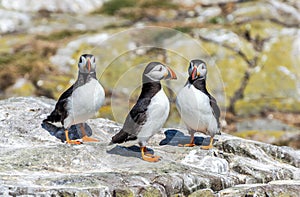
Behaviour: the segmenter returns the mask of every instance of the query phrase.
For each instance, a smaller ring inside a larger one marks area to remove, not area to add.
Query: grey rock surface
[[[31,16],[25,13],[21,13],[19,12],[0,9],[0,34],[10,33],[12,32],[19,31],[26,28],[30,25],[31,21]]]
[[[293,127],[292,127],[280,121],[275,119],[262,118],[260,119],[250,120],[242,121],[238,123],[237,124],[237,131],[254,130],[261,130],[259,131],[266,130],[274,130],[291,131],[295,131],[298,129]]]
[[[148,150],[162,157],[161,161],[154,163],[145,162],[140,157],[139,147],[134,144],[108,145],[112,135],[119,131],[121,125],[110,120],[104,119],[92,119],[87,122],[93,131],[92,136],[99,139],[100,143],[85,143],[81,145],[68,145],[63,143],[58,139],[50,134],[40,126],[42,121],[54,108],[55,101],[45,98],[19,97],[0,101],[0,196],[42,195],[47,196],[55,195],[62,196],[168,196],[176,195],[183,196],[240,196],[264,194],[268,196],[297,196],[300,192],[300,151],[287,147],[281,147],[254,141],[242,139],[225,134],[219,135],[214,143],[215,147],[211,150],[201,150],[198,146],[191,148],[178,147],[177,143],[184,143],[190,139],[185,129],[164,129],[161,133],[154,136],[149,142]],[[208,136],[197,134],[197,144],[208,144]]]
[[[52,63],[57,66],[60,70],[64,72],[68,72],[70,69],[71,65],[73,65],[76,61],[78,61],[71,57],[73,53],[78,50],[81,45],[81,44],[86,43],[90,45],[95,47],[98,44],[102,42],[109,37],[109,35],[105,33],[100,33],[102,34],[97,34],[92,36],[79,38],[79,39],[72,41],[65,46],[64,48],[61,48],[57,51],[55,55],[50,58],[51,63]]]
[[[41,10],[45,10],[51,12],[62,12],[79,13],[84,14],[92,11],[102,6],[103,2],[103,0],[78,0],[74,1],[70,0],[45,0],[41,1],[29,0],[16,0],[12,1],[8,0],[1,0],[0,5],[7,9],[18,10],[18,11],[29,12],[36,12]]]
[[[58,0],[46,0],[42,1],[28,0],[16,0],[12,1],[8,0],[0,0],[0,34],[4,35],[6,34],[18,32],[19,33],[25,33],[33,35],[39,34],[48,35],[54,32],[70,30],[71,31],[93,31],[98,30],[112,23],[116,22],[116,18],[114,17],[95,15],[89,14],[95,10],[101,8],[103,1],[101,0],[89,0],[85,1],[81,0],[76,1],[68,0],[56,1]],[[123,20],[117,20],[122,23]]]

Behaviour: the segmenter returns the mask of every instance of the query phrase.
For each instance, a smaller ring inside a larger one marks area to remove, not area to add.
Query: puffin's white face
[[[168,67],[158,62],[150,62],[152,63],[148,64],[144,72],[144,75],[148,78],[153,81],[159,81],[163,79],[176,79],[176,75],[174,71]]]
[[[201,60],[192,60],[190,63],[188,70],[189,76],[190,76],[192,80],[194,80],[198,78],[206,78],[207,72],[207,67],[205,63]]]
[[[85,55],[81,55],[79,59],[78,67],[80,72],[82,73],[86,73],[95,72],[96,66],[95,57],[93,55],[89,54],[83,54]]]
[[[146,76],[152,80],[154,81],[158,81],[162,79],[163,79],[168,71],[164,65],[159,64],[157,65],[151,69],[148,73],[145,73],[145,77]]]

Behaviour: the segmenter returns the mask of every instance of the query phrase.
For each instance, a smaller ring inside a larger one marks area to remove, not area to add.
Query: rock
[[[50,99],[29,97],[17,97],[0,101],[0,183],[0,196],[26,196],[30,195],[51,196],[176,196],[211,196],[215,195],[222,196],[256,196],[264,192],[267,196],[277,196],[281,195],[296,196],[300,191],[300,152],[288,147],[282,147],[244,139],[225,134],[216,137],[215,146],[212,150],[202,150],[198,146],[191,148],[179,148],[176,144],[188,141],[189,137],[185,129],[166,129],[161,133],[154,136],[149,142],[148,150],[162,157],[161,161],[154,163],[145,162],[140,157],[139,147],[134,142],[130,144],[108,145],[112,135],[119,131],[121,125],[107,119],[93,119],[86,121],[93,132],[92,136],[100,140],[100,143],[85,143],[81,145],[68,145],[63,143],[40,126],[42,121],[54,108],[55,101]],[[197,144],[208,144],[208,137],[197,133]]]
[[[189,197],[214,197],[213,191],[209,189],[204,189],[202,190],[198,190],[189,195]]]
[[[282,15],[286,15],[288,17],[296,24],[300,22],[300,15],[299,11],[300,7],[295,7],[296,2],[295,4],[293,1],[288,4],[284,4],[286,3],[279,1],[276,0],[272,1],[268,1],[276,10],[282,13]],[[299,6],[299,1],[298,4]]]
[[[236,125],[237,131],[235,135],[246,138],[259,141],[263,141],[267,143],[278,145],[287,145],[297,149],[299,146],[297,142],[299,142],[300,134],[298,129],[287,124],[279,120],[271,118],[254,118],[256,119],[251,119],[239,121]]]
[[[202,23],[209,20],[210,19],[214,17],[216,17],[220,15],[222,11],[221,8],[217,7],[213,7],[205,8],[199,6],[197,7],[196,7],[195,11],[196,11],[198,18],[197,16],[197,21],[200,23]]]
[[[35,88],[31,81],[25,78],[19,78],[15,83],[15,84],[5,90],[5,93],[8,95],[15,95],[13,96],[19,95],[26,96],[33,95],[35,91]]]
[[[31,17],[28,14],[11,11],[0,9],[0,34],[12,33],[13,32],[19,31],[29,26],[31,21]]]
[[[67,46],[63,48],[58,49],[57,53],[53,56],[50,59],[50,60],[52,64],[56,65],[59,70],[66,73],[70,71],[70,66],[75,64],[77,60],[73,59],[72,57],[75,52],[75,51],[79,50],[79,48],[83,43],[88,44],[93,46],[97,46],[97,45],[105,40],[109,37],[109,35],[105,33],[102,33],[87,37],[82,37],[67,44]]]
[[[238,132],[248,130],[258,130],[263,131],[261,130],[280,131],[293,131],[298,130],[278,120],[274,119],[263,118],[259,118],[259,119],[241,121],[237,123],[237,130]]]
[[[90,12],[102,6],[103,2],[102,0],[79,0],[75,1],[69,0],[51,0],[37,1],[39,2],[32,0],[15,0],[12,2],[9,0],[2,0],[1,2],[0,0],[1,5],[6,9],[11,9],[24,12],[36,12],[41,10],[45,10],[51,12],[61,12],[76,13],[80,13],[82,14]]]
[[[237,0],[171,0],[175,3],[176,3],[186,6],[191,6],[199,4],[207,6],[210,5],[224,4],[233,2],[237,2]]]
[[[266,184],[259,184],[239,185],[235,186],[231,188],[226,189],[220,192],[220,196],[225,197],[247,196],[261,196],[263,193],[263,196],[291,196],[295,197],[299,195],[299,187],[300,181],[293,181],[285,180],[283,181],[272,181]]]

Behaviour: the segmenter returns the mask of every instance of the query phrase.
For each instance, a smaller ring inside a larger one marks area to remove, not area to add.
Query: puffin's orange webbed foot
[[[145,154],[146,148],[147,147],[141,147],[141,149],[142,159],[149,162],[157,162],[159,161],[161,157],[159,156],[155,156],[152,154],[148,154],[150,153]]]
[[[82,144],[82,142],[77,140],[70,140],[66,141],[67,144],[71,144],[78,145]]]
[[[69,137],[68,133],[68,129],[65,130],[66,142],[68,144],[73,144],[78,145],[82,144],[82,142],[78,140],[70,140]]]
[[[95,138],[88,137],[87,135],[86,135],[82,137],[83,142],[99,142],[99,140]]]
[[[99,142],[99,140],[94,138],[88,137],[85,131],[84,127],[84,123],[82,123],[81,122],[80,127],[82,134],[83,137],[82,138],[83,142]]]
[[[199,148],[206,150],[212,149],[214,147],[211,145],[207,145],[209,146],[202,146]]]
[[[212,146],[213,140],[213,136],[212,138],[211,136],[209,145],[205,146],[201,146],[201,149],[208,150],[213,148],[213,144]]]
[[[194,143],[194,135],[192,134],[191,136],[190,143],[186,144],[182,145],[184,144],[180,144],[177,146],[182,147],[193,147],[197,145]]]
[[[193,143],[194,144],[188,143],[190,144],[180,144],[177,146],[182,147],[193,147],[197,145]]]
[[[149,154],[142,156],[142,159],[149,162],[158,162],[160,160],[160,156],[156,156]]]

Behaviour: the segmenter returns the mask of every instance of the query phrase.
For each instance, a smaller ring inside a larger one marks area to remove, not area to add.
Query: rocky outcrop
[[[48,35],[53,32],[64,31],[79,31],[98,30],[110,24],[115,21],[115,17],[98,16],[88,15],[93,11],[101,8],[104,1],[100,0],[79,0],[75,1],[69,0],[46,0],[42,1],[26,0],[14,0],[13,2],[8,0],[0,0],[0,34],[4,35],[17,32],[19,33],[33,35],[40,34]],[[55,20],[48,20],[51,18]]]
[[[16,12],[17,11],[11,11],[0,9],[0,34],[2,34],[14,32],[22,30],[28,27],[31,21],[31,17],[28,14]]]
[[[67,73],[70,69],[71,65],[72,65],[78,60],[74,60],[72,56],[76,50],[79,50],[80,46],[84,43],[88,44],[95,47],[98,44],[102,42],[109,37],[109,35],[105,33],[101,33],[93,36],[80,38],[69,43],[64,48],[60,48],[56,53],[55,55],[50,58],[51,63],[57,66],[60,71]]]
[[[42,1],[26,0],[15,0],[12,2],[8,0],[1,0],[0,3],[4,8],[16,10],[24,12],[37,12],[43,10],[50,12],[61,12],[80,13],[82,14],[90,12],[102,6],[103,2],[102,0],[79,0],[75,1],[69,0],[46,0]]]
[[[188,148],[177,147],[177,143],[184,143],[189,140],[186,130],[177,128],[173,129],[163,129],[162,133],[154,136],[149,143],[149,150],[162,157],[161,161],[156,163],[149,163],[141,160],[138,146],[134,144],[108,145],[112,135],[119,131],[121,125],[106,119],[93,119],[86,122],[93,131],[93,136],[99,139],[100,143],[87,143],[75,146],[65,144],[40,126],[42,121],[53,109],[55,102],[45,98],[19,97],[0,101],[0,192],[1,196],[37,195],[80,196],[170,196],[174,195],[185,196],[255,196],[259,194],[263,196],[297,196],[300,192],[300,151],[287,147],[281,147],[254,141],[242,139],[225,134],[219,135],[214,143],[215,147],[210,151],[202,150],[198,147]],[[204,144],[208,142],[207,136],[197,134],[196,144]]]

